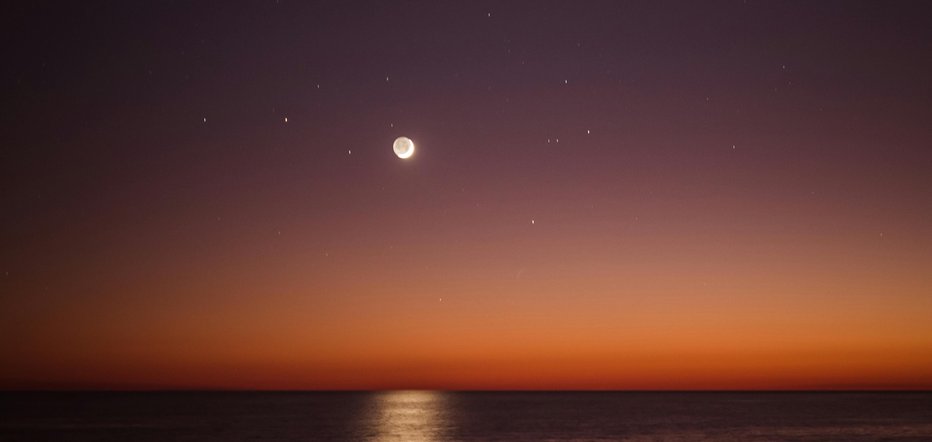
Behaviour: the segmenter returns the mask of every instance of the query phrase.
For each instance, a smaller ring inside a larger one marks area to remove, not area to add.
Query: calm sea
[[[245,440],[510,441],[617,440],[846,440],[932,440],[932,393],[747,393],[465,392],[397,391],[358,393],[0,393],[0,440],[228,441]]]

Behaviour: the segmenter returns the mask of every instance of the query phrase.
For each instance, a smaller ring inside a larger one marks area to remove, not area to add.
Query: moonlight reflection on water
[[[448,398],[446,393],[431,391],[385,391],[372,398],[375,402],[373,409],[375,440],[384,441],[396,441],[429,442],[446,440],[445,431],[449,426],[447,407]]]

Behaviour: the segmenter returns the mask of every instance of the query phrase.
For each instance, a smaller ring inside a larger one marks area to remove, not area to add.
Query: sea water
[[[0,393],[0,440],[229,441],[245,440],[370,441],[483,441],[738,440],[743,441],[808,440],[932,440],[932,393],[889,393],[719,392],[470,392],[388,391],[384,392],[161,392],[135,393]]]

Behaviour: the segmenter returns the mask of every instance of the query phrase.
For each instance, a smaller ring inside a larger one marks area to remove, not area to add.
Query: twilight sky
[[[307,2],[275,0],[247,2],[78,2],[5,6],[0,212],[0,388],[632,389],[932,388],[932,26],[927,2],[595,2]],[[392,154],[392,141],[400,135],[415,140],[417,153],[405,161]]]

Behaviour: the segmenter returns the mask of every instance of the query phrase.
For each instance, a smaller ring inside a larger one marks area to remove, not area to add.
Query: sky
[[[0,388],[445,389],[928,389],[932,387],[932,32],[927,2],[784,1],[634,2],[471,1],[365,2],[279,0],[222,2],[46,2],[4,6],[2,145],[0,160]],[[391,143],[403,135],[417,145],[411,159],[395,157]]]

